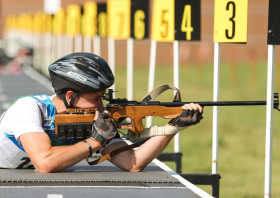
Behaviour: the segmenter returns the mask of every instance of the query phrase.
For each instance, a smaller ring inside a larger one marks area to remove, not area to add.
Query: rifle
[[[228,106],[261,105],[265,105],[268,103],[265,101],[225,101],[197,102],[168,102],[150,101],[151,98],[149,94],[144,100],[139,102],[135,101],[130,101],[125,98],[119,99],[121,98],[113,99],[113,90],[109,89],[108,94],[107,92],[103,98],[109,102],[109,103],[105,105],[105,109],[111,113],[112,117],[116,122],[118,128],[123,129],[127,129],[134,133],[139,133],[143,132],[144,128],[142,122],[142,118],[145,118],[147,116],[159,116],[163,118],[168,119],[175,118],[183,112],[182,105],[190,103],[197,103],[203,106]],[[56,114],[55,119],[55,134],[58,139],[81,138],[85,138],[90,136],[90,132],[92,127],[92,123],[94,119],[95,113],[98,109],[94,108],[84,109],[76,108],[71,108],[67,110],[66,114]],[[274,92],[274,109],[280,111],[279,106],[279,94]],[[132,119],[130,124],[122,124],[121,122],[128,118]]]

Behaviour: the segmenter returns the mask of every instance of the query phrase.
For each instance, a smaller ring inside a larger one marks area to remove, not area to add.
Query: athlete
[[[91,137],[86,139],[79,139],[75,138],[62,140],[58,139],[54,134],[54,122],[55,114],[65,113],[67,109],[72,107],[83,108],[94,108],[103,109],[102,97],[106,89],[114,83],[114,77],[110,68],[104,59],[96,55],[89,53],[75,53],[65,56],[56,61],[49,66],[49,70],[53,88],[56,94],[52,96],[42,95],[24,96],[15,101],[11,107],[1,116],[0,123],[0,168],[34,168],[41,173],[47,173],[56,172],[70,167],[98,151],[104,155],[109,152],[128,144],[119,137],[114,121],[110,118],[110,114],[107,110],[101,113],[97,112],[94,119],[91,132]],[[141,171],[155,158],[163,151],[175,134],[171,135],[157,136],[152,137],[137,149],[125,151],[109,159],[113,164],[126,171],[137,172]],[[171,120],[168,125],[185,127],[199,123],[202,117],[203,109],[200,105],[191,103],[183,106],[183,113],[176,118]]]

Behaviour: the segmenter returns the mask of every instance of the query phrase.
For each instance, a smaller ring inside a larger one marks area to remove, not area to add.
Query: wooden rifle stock
[[[112,117],[116,122],[118,126],[118,128],[123,129],[128,129],[136,133],[141,133],[144,129],[142,122],[142,118],[149,116],[159,116],[163,118],[168,119],[174,118],[181,114],[184,110],[180,107],[176,107],[154,106],[121,106],[117,107],[108,107],[107,110],[111,113]],[[75,123],[79,124],[86,123],[92,123],[95,117],[96,107],[91,109],[68,109],[66,114],[56,114],[55,119],[55,134],[58,135],[58,125],[65,124]],[[132,122],[128,125],[121,125],[120,122],[127,118],[130,118]]]

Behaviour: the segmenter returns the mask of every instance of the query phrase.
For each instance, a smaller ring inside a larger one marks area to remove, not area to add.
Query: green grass
[[[239,197],[244,198],[255,198],[264,196],[264,174],[266,110],[264,106],[245,107],[220,107],[219,120],[219,160],[218,171],[222,176],[220,187],[220,197],[233,198]],[[231,66],[226,64],[221,65],[220,80],[220,100],[266,100],[266,78],[267,68],[266,63],[261,63],[250,67],[246,65]],[[212,149],[212,107],[205,107],[204,112],[204,118],[199,125],[193,126],[181,132],[181,151],[183,152],[182,169],[182,173],[211,173]],[[209,101],[213,100],[213,65],[208,65],[199,67],[194,65],[189,66],[181,65],[180,74],[180,89],[183,101]],[[272,198],[279,197],[280,191],[280,153],[277,151],[280,150],[280,123],[279,125],[280,112],[274,110],[273,143]],[[134,100],[140,100],[147,93],[148,79],[148,73],[149,71],[147,67],[134,67]],[[126,97],[126,67],[117,67],[116,70],[116,96],[121,98]],[[157,67],[156,76],[155,87],[165,83],[173,84],[173,71],[172,66]],[[171,101],[173,96],[172,90],[158,98],[162,101]],[[167,120],[157,118],[153,120],[153,124],[161,126],[167,123]],[[275,78],[275,92],[280,91],[280,83],[279,79]],[[171,142],[164,152],[172,152],[174,147],[173,142]],[[198,186],[210,193],[212,189],[208,186]],[[173,169],[175,168],[174,163],[169,162],[165,163]],[[275,76],[280,73],[280,69],[276,66]]]

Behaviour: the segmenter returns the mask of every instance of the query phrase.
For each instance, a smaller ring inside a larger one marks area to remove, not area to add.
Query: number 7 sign
[[[130,9],[131,5],[131,1],[129,0],[108,0],[107,3],[108,25],[109,23],[108,30],[108,36],[115,39],[126,39],[130,37],[130,19],[131,11]]]
[[[214,42],[227,43],[246,43],[247,41],[247,30],[248,8],[248,0],[215,0],[214,24]]]

